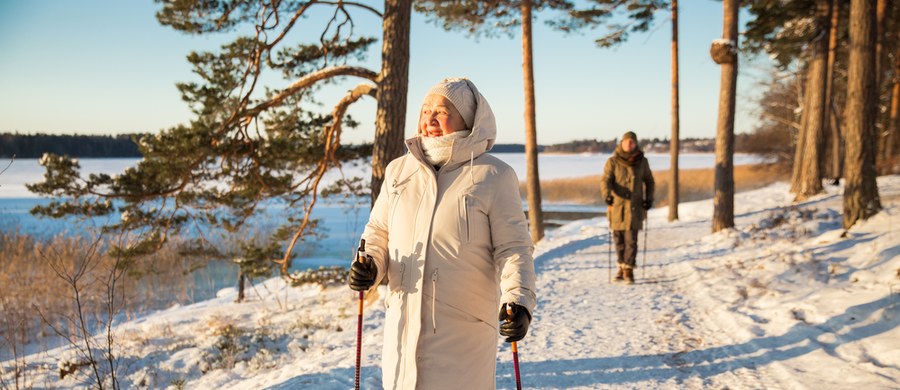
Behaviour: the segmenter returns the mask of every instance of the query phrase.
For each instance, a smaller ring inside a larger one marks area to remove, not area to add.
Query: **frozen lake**
[[[92,228],[108,222],[102,218],[87,223],[71,219],[61,220],[36,218],[28,212],[36,205],[49,203],[50,199],[37,197],[25,188],[25,183],[34,183],[42,180],[44,172],[37,159],[17,159],[0,177],[0,231],[15,232],[47,238],[59,235],[91,234]],[[323,200],[315,208],[313,217],[319,219],[326,235],[312,243],[295,249],[295,269],[317,268],[321,266],[336,265],[346,266],[356,247],[357,241],[368,218],[368,202],[353,206]],[[544,154],[539,157],[541,180],[599,175],[609,154]],[[118,174],[136,163],[138,159],[128,158],[124,159],[80,159],[82,176],[92,173]],[[225,262],[208,271],[217,275],[208,287],[200,288],[199,297],[212,294],[219,288],[232,285],[236,274],[235,265]],[[680,159],[681,169],[706,168],[714,166],[714,154],[683,154]],[[283,218],[278,206],[263,207],[254,227],[265,230],[265,226],[273,226],[279,224]],[[514,168],[522,181],[526,178],[525,154],[494,154]],[[669,168],[669,154],[649,154],[648,159],[654,170],[665,170]],[[595,207],[575,205],[545,205],[546,210],[599,211]],[[370,173],[369,166],[345,167],[344,171],[346,175],[368,177]],[[763,160],[753,155],[735,155],[735,165],[759,163]],[[117,214],[109,218],[120,218]],[[1,169],[7,164],[2,162]]]
[[[540,180],[581,177],[601,174],[605,162],[610,154],[539,154]],[[0,178],[0,198],[32,198],[36,197],[25,188],[25,183],[39,182],[45,172],[36,159],[17,159]],[[139,159],[127,158],[125,159],[80,159],[82,174],[97,173],[118,174],[136,163]],[[680,169],[710,168],[714,166],[714,153],[683,153],[679,158]],[[524,181],[526,176],[525,154],[521,153],[498,153],[493,155],[504,161],[514,168],[520,180]],[[670,166],[669,154],[653,153],[647,155],[651,168],[656,171],[668,170]],[[764,162],[759,156],[744,154],[735,154],[734,165],[753,164]],[[347,174],[368,178],[371,170],[368,166],[344,168]],[[5,161],[2,166],[6,166]]]
[[[26,190],[25,184],[41,181],[44,171],[36,159],[17,159],[0,178],[0,229],[45,237],[88,231],[89,226],[78,225],[74,220],[35,219],[28,211],[37,204],[45,204],[51,200],[38,197]],[[327,235],[313,245],[302,249],[303,260],[297,261],[307,267],[316,267],[320,265],[345,264],[348,254],[352,252],[368,216],[368,202],[356,207],[322,201],[314,211],[314,217],[320,219]],[[593,175],[599,175],[609,154],[542,154],[539,159],[542,180]],[[136,163],[137,159],[81,159],[82,174],[95,173],[117,174]],[[714,154],[682,154],[679,165],[684,169],[713,167],[714,163]],[[526,174],[524,154],[502,154],[494,154],[512,166],[523,181]],[[257,224],[277,225],[280,221],[277,207],[265,207]],[[649,154],[648,159],[654,170],[665,170],[669,168],[669,154]],[[573,205],[546,205],[547,209],[558,210],[583,210],[596,211],[594,207]],[[735,165],[763,162],[759,157],[751,155],[735,155]],[[344,168],[346,174],[368,177],[370,169],[366,166]],[[94,225],[104,224],[105,220],[95,220]],[[111,218],[120,218],[116,214]]]

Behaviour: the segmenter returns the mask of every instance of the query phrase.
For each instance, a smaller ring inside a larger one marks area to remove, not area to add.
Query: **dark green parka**
[[[644,199],[653,201],[655,183],[647,160],[641,151],[637,149],[632,153],[625,153],[619,146],[612,156],[606,162],[601,183],[601,193],[604,199],[612,195],[613,203],[608,209],[608,218],[612,230],[640,230],[646,213],[641,204]]]

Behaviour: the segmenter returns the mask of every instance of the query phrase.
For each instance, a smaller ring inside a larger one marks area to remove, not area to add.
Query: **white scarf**
[[[471,134],[471,130],[455,131],[450,134],[438,137],[419,137],[426,161],[431,165],[440,167],[447,163],[451,156],[452,147],[454,140],[464,138]]]

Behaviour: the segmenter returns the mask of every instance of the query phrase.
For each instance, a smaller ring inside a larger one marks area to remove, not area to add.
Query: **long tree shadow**
[[[624,384],[650,380],[660,383],[672,380],[679,382],[690,377],[706,378],[743,368],[749,369],[795,358],[820,350],[832,356],[837,356],[836,349],[842,345],[891,331],[900,325],[900,303],[888,296],[877,300],[848,308],[844,313],[833,317],[821,324],[798,323],[783,335],[758,338],[739,344],[697,349],[684,352],[536,362],[523,362],[521,370],[524,376],[524,382],[543,387],[555,387],[594,386],[598,384]],[[834,334],[835,342],[826,342],[819,339],[822,334]],[[900,372],[900,368],[875,361],[876,366],[887,367]],[[892,383],[899,384],[898,375],[886,378]],[[880,309],[885,309],[878,318],[870,318]],[[867,319],[871,323],[855,326]]]
[[[543,253],[535,258],[534,261],[535,267],[539,269],[545,266],[546,261],[551,259],[568,255],[595,246],[603,245],[609,243],[605,236],[601,238],[601,237],[594,236],[568,242],[560,246]]]
[[[326,372],[318,372],[295,376],[280,383],[264,388],[268,390],[318,389],[327,390],[327,389],[344,390],[348,388],[353,388],[355,383],[355,369],[352,367],[344,367],[342,368],[335,368]],[[360,388],[373,388],[382,389],[381,383],[380,367],[376,366],[364,366],[361,372],[361,384]]]

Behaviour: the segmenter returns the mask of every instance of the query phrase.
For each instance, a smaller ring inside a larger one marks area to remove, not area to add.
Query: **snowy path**
[[[637,272],[637,283],[631,286],[608,282],[610,271],[608,264],[608,237],[604,220],[596,224],[580,226],[579,233],[557,231],[541,247],[536,257],[539,279],[540,301],[534,328],[521,347],[523,380],[529,387],[548,388],[644,388],[649,389],[687,387],[697,388],[725,384],[742,388],[760,388],[772,383],[770,378],[759,380],[760,373],[747,370],[734,372],[727,363],[709,365],[704,359],[692,361],[685,355],[693,350],[728,344],[731,340],[720,340],[719,335],[698,327],[686,298],[675,290],[675,281],[686,277],[685,272],[678,273],[671,265],[679,260],[665,257],[671,250],[668,244],[696,234],[698,229],[706,229],[706,224],[690,223],[655,229],[651,226],[650,244],[646,256],[646,268]],[[615,272],[615,252],[612,252],[612,267]],[[641,253],[638,258],[639,265],[643,257]]]
[[[898,323],[896,297],[889,295],[828,318],[803,318],[805,313],[825,311],[815,293],[799,287],[796,300],[788,294],[786,286],[804,282],[801,277],[823,278],[821,273],[834,273],[840,266],[829,266],[859,255],[858,247],[871,239],[884,241],[874,247],[885,264],[892,260],[896,268],[899,239],[888,230],[860,234],[865,240],[837,240],[840,226],[834,210],[840,208],[840,196],[827,195],[795,208],[759,209],[760,201],[790,206],[786,193],[768,192],[740,196],[748,202],[736,221],[738,229],[710,236],[710,219],[691,214],[674,223],[665,222],[659,209],[652,214],[645,268],[636,272],[636,285],[609,283],[608,238],[605,220],[600,219],[568,225],[548,235],[535,253],[538,273],[539,306],[531,333],[520,346],[524,384],[531,388],[631,388],[644,389],[673,388],[843,388],[855,382],[877,388],[899,388],[900,367],[868,356],[867,349],[897,348]],[[500,354],[498,387],[514,388],[508,348]],[[890,225],[897,217],[897,196],[887,192],[884,217]],[[816,218],[796,218],[767,230],[757,228],[794,212]],[[873,322],[856,327],[851,310]],[[766,298],[782,299],[766,311]],[[841,282],[825,276],[824,284]],[[873,335],[877,340],[855,343]],[[750,278],[757,269],[763,271],[758,277]],[[751,202],[752,196],[770,196]],[[810,229],[809,219],[819,223]],[[844,286],[845,294],[854,286]]]

